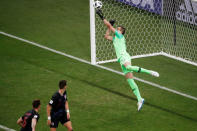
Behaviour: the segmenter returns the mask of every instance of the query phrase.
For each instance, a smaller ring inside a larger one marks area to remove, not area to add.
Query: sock
[[[127,79],[128,82],[134,94],[136,95],[138,102],[142,99],[137,85],[133,79]]]
[[[125,68],[128,70],[140,73],[140,72],[144,73],[151,74],[151,71],[143,68],[137,67],[139,66],[133,66],[129,65]]]

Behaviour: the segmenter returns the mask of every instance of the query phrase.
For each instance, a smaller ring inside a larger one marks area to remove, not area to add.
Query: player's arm
[[[112,41],[113,39],[112,35],[111,37],[110,34],[110,29],[108,28],[105,35],[105,39]]]
[[[50,117],[51,111],[51,107],[52,109],[51,105],[48,104],[47,107],[47,114],[48,118],[47,123],[49,126],[51,123],[51,115]]]
[[[115,33],[116,29],[110,24],[110,22],[105,19],[103,20],[104,24],[108,27],[108,29],[114,33]]]
[[[35,131],[37,120],[38,119],[34,118],[32,120],[32,126],[31,124],[32,130],[33,131]]]
[[[57,96],[58,95],[54,94],[51,99],[47,106],[47,114],[48,118],[47,123],[49,126],[51,123],[51,112],[52,106],[54,106],[57,102]]]
[[[65,107],[67,114],[67,118],[70,119],[70,115],[68,102],[67,99],[65,103]]]
[[[23,124],[23,120],[21,116],[17,121],[17,124],[21,126],[22,128]]]
[[[113,26],[115,22],[115,20],[111,20],[108,22],[105,18],[104,21],[105,25],[109,28],[108,29],[114,32],[115,36],[119,37],[117,38],[122,38],[122,34],[119,33]],[[112,39],[113,41],[113,36]]]
[[[110,22],[105,19],[103,15],[102,10],[96,10],[96,14],[101,18],[101,21],[102,19],[104,23],[108,28],[109,29],[113,32],[115,33],[116,30]],[[114,20],[113,22],[115,22]]]

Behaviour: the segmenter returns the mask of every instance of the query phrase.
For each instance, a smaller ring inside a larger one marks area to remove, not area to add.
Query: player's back
[[[59,92],[55,92],[53,96],[52,97],[51,101],[49,103],[52,107],[51,111],[53,112],[57,112],[61,110],[62,112],[62,110],[65,111],[65,103],[67,100],[67,95],[66,91],[65,91],[62,96],[61,96]]]
[[[23,127],[22,125],[21,131],[32,131],[32,127],[31,126],[33,117],[34,118],[38,120],[39,119],[39,115],[36,111],[32,109],[32,110],[27,111],[22,117],[23,123]]]

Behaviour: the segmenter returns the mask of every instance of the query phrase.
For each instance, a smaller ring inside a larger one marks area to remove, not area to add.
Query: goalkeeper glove
[[[98,9],[97,11],[96,9],[96,14],[98,14],[98,16],[102,19],[100,20],[104,20],[104,16],[103,15],[102,10]]]
[[[116,21],[114,20],[110,20],[109,23],[113,26]]]

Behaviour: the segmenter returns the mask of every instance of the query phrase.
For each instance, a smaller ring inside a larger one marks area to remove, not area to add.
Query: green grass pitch
[[[81,131],[119,131],[117,130],[129,131],[133,130],[138,131],[181,131],[188,130],[193,131],[197,130],[197,101],[192,100],[157,88],[137,81],[137,82],[143,97],[147,100],[141,112],[137,112],[137,101],[135,97],[132,93],[124,77],[108,71],[56,54],[8,37],[0,35],[0,124],[19,131],[19,126],[16,125],[16,120],[26,111],[30,109],[32,100],[36,98],[41,99],[42,103],[40,113],[41,117],[36,128],[40,131],[46,131],[50,129],[47,125],[46,106],[52,94],[58,89],[57,85],[59,80],[64,79],[68,79],[68,96],[72,121],[74,130]],[[90,61],[89,14],[89,0],[80,0],[76,1],[70,0],[33,0],[17,0],[13,1],[7,0],[0,0],[0,30],[30,40],[37,42],[49,47]],[[150,69],[156,70],[161,73],[161,78],[154,78],[144,74],[135,74],[136,76],[182,92],[197,97],[197,67],[161,56],[133,60],[134,64]],[[120,70],[118,63],[112,63],[104,65],[117,70]],[[60,125],[58,130],[66,130]]]

